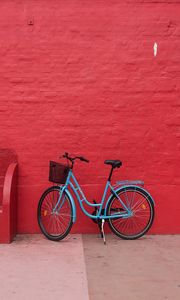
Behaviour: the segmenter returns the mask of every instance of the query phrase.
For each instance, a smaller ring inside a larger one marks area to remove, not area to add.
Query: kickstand
[[[101,226],[101,235],[103,239],[104,243],[105,245],[106,243],[106,242],[104,230],[104,225],[105,221],[106,220],[102,219]]]

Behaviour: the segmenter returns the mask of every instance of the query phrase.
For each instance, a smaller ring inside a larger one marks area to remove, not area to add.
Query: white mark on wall
[[[158,46],[156,42],[155,42],[153,47],[154,51],[154,56],[155,58],[157,54],[157,50]]]

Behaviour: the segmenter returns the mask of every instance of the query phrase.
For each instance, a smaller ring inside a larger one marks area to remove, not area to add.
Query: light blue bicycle
[[[49,180],[59,185],[53,186],[44,191],[39,201],[37,215],[40,228],[44,235],[49,239],[55,241],[65,238],[70,231],[74,222],[76,221],[76,207],[72,191],[76,197],[84,214],[92,219],[99,227],[105,243],[104,224],[107,221],[112,231],[118,236],[124,239],[137,239],[144,235],[151,227],[154,219],[154,202],[150,194],[143,188],[143,182],[138,180],[134,181],[122,181],[116,182],[116,186],[111,184],[111,177],[115,168],[119,168],[122,164],[122,162],[118,160],[106,160],[104,163],[111,166],[110,174],[106,183],[103,195],[101,201],[98,203],[92,203],[87,200],[73,172],[73,167],[76,160],[78,159],[85,162],[90,162],[82,156],[70,157],[67,152],[62,156],[68,160],[68,166],[55,162],[50,162]],[[86,210],[83,204],[84,202],[89,206],[94,208],[94,212],[90,213]],[[106,197],[109,190],[110,196]]]

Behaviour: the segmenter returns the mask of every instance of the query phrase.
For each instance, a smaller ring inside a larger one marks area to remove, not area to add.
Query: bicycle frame
[[[111,184],[109,180],[106,183],[101,201],[100,203],[92,203],[88,201],[83,192],[77,180],[72,171],[70,169],[65,185],[60,185],[61,191],[60,190],[60,195],[57,203],[53,210],[54,213],[56,209],[59,211],[63,205],[65,200],[65,196],[61,203],[60,202],[64,191],[66,191],[69,196],[70,196],[73,207],[75,207],[75,204],[72,196],[68,189],[68,186],[70,186],[77,198],[81,209],[85,215],[93,219],[98,219],[121,218],[129,218],[132,214],[131,210],[128,208],[118,195],[116,190]],[[115,213],[112,215],[107,215],[106,213],[107,209],[107,205],[109,201],[112,194],[119,200],[123,207],[125,211],[126,212],[119,213]],[[98,207],[98,211],[97,215],[94,215],[87,212],[83,205],[83,201],[84,202],[89,206],[94,207]],[[111,194],[107,201],[106,200],[106,204],[103,215],[101,214],[106,197],[107,193],[110,188]],[[76,216],[73,216],[73,222],[75,222]],[[74,208],[73,210],[75,214],[76,213]]]

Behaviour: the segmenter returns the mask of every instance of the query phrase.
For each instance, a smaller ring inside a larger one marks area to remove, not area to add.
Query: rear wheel
[[[61,189],[57,186],[53,186],[55,187],[51,187],[44,192],[41,197],[38,206],[37,216],[38,218],[38,223],[43,234],[49,239],[55,241],[61,240],[61,239],[65,238],[70,231],[73,224],[73,214],[72,205],[70,200],[66,192],[63,192],[60,203],[57,208],[55,212],[53,212],[53,210],[59,198]],[[62,202],[62,208],[61,206],[60,208],[61,204]]]
[[[154,218],[154,204],[152,199],[150,195],[143,189],[139,187],[135,186],[128,186],[130,187],[125,187],[119,190],[118,196],[131,211],[133,216],[126,218],[128,217],[123,217],[111,219],[108,219],[108,222],[111,229],[116,235],[124,239],[135,239],[139,238],[145,234],[149,230],[152,225]],[[118,212],[123,214],[125,211],[120,201],[116,197],[112,196],[112,197],[108,204],[107,211],[107,215],[112,215]]]

